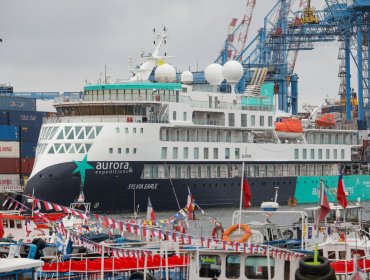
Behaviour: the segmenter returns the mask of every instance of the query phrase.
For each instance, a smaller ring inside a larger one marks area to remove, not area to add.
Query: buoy
[[[239,239],[234,242],[236,242],[240,243],[244,242],[248,240],[252,233],[250,228],[245,224],[240,224],[240,229],[242,229],[244,231],[244,235]],[[230,235],[236,230],[239,228],[239,224],[234,224],[224,231],[222,238],[223,241],[232,242],[231,238],[230,240]]]

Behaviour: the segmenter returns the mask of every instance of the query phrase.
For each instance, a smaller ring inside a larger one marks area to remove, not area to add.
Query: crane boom
[[[255,5],[256,5],[256,0],[247,0],[246,8],[245,12],[240,28],[240,30],[238,38],[238,42],[236,52],[234,58],[235,58],[242,52],[245,47],[246,42],[249,30]],[[239,61],[242,61],[242,57],[240,57]]]

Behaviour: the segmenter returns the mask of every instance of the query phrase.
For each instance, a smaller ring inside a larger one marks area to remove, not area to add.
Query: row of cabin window
[[[267,256],[248,256],[245,260],[244,266],[245,276],[248,279],[268,279],[268,269],[270,269],[271,279],[275,277],[275,259],[272,257],[268,258]],[[223,268],[221,264],[221,258],[216,255],[199,255],[199,262],[200,265],[199,270],[199,277],[204,278],[210,278],[215,279],[219,277],[223,274]],[[240,255],[236,254],[231,254],[226,257],[225,269],[224,274],[226,278],[233,279],[238,279],[240,276],[241,264]]]
[[[294,154],[294,158],[296,159],[308,159],[307,156],[307,149],[302,149],[302,153],[301,158],[300,158],[299,153],[299,149],[295,149]],[[323,149],[318,149],[318,155],[317,159],[323,159]],[[315,149],[310,149],[310,159],[315,159]],[[326,149],[325,152],[325,159],[330,159],[330,149]],[[333,159],[338,159],[338,151],[339,150],[335,149],[333,151]],[[346,150],[342,149],[340,151],[340,159],[345,159],[345,151]]]
[[[173,147],[172,150],[172,159],[178,159],[179,157],[178,147]],[[161,152],[161,159],[167,159],[168,149],[167,147],[162,147]],[[209,152],[210,148],[203,148],[203,159],[208,159],[210,158],[210,154]],[[189,157],[189,147],[183,147],[183,158],[181,159],[188,159]],[[193,158],[195,159],[199,159],[200,157],[199,153],[199,149],[200,148],[197,147],[193,148]],[[219,159],[219,148],[213,148],[213,159]],[[234,151],[234,158],[236,159],[240,159],[240,148],[235,148]],[[225,159],[230,159],[230,148],[225,148]]]
[[[116,133],[120,133],[120,128],[118,127],[115,128]],[[129,133],[129,128],[127,127],[125,127],[125,133]],[[134,134],[137,133],[137,128],[135,127],[134,126],[133,131]],[[143,128],[140,128],[140,133],[143,134]]]
[[[185,178],[229,178],[237,176],[241,176],[241,172],[238,170],[232,170],[227,167],[218,165],[205,165],[201,166],[185,165],[151,165],[146,167],[141,178],[148,179]],[[258,165],[246,165],[244,173],[248,177],[260,177],[293,176],[306,176],[315,175],[320,176],[336,174],[337,169],[333,170],[330,165],[322,164],[289,164],[260,164]]]
[[[228,116],[229,121],[229,125],[230,127],[234,127],[235,125],[235,114],[233,113],[229,113]],[[240,126],[243,127],[247,127],[247,114],[241,114],[241,122]],[[255,115],[251,115],[250,118],[250,126],[256,126],[256,117]],[[264,125],[265,127],[265,116],[260,116],[259,126],[263,127]],[[272,116],[268,116],[268,127],[272,127],[273,123],[273,118]],[[173,111],[172,119],[175,120],[177,120],[177,111]],[[183,112],[183,121],[187,121],[187,112]]]
[[[117,154],[122,154],[122,148],[117,148]],[[114,152],[114,148],[109,148],[109,154],[113,154]],[[125,153],[128,154],[130,153],[130,148],[125,148]],[[132,153],[135,154],[136,154],[137,150],[137,148],[132,148]]]
[[[345,134],[341,133],[325,133],[321,132],[320,134],[316,133],[314,134],[310,132],[309,131],[306,135],[306,139],[308,143],[313,144],[358,144],[357,137],[356,135],[353,135],[349,133]]]

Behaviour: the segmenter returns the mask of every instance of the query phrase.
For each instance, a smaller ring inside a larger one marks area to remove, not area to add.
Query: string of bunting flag
[[[29,208],[27,209],[35,213],[40,212],[42,209],[42,205],[44,205],[44,209],[47,211],[51,211],[52,210],[58,212],[63,212],[67,214],[70,214],[74,216],[78,216],[82,219],[87,219],[88,215],[88,214],[83,211],[64,206],[54,203],[49,202],[39,199],[30,196],[22,195],[24,197],[32,200],[32,209]],[[7,194],[3,203],[3,207],[7,206],[9,210],[11,209],[14,204],[13,210],[21,210],[21,205],[23,205],[23,210],[25,206],[25,205],[20,202],[16,200],[12,197],[8,195]],[[8,206],[7,205],[9,201],[9,205]]]
[[[245,243],[223,241],[219,239],[200,237],[165,229],[157,226],[158,224],[153,220],[151,224],[141,220],[127,221],[116,220],[104,215],[94,214],[94,217],[102,224],[107,224],[113,229],[118,229],[122,235],[126,232],[133,234],[139,238],[149,241],[153,239],[177,242],[184,245],[191,245],[203,248],[215,249],[247,253],[260,253],[266,255],[269,251],[271,256],[287,260],[291,260],[293,257],[298,258],[302,258],[303,254],[265,245],[255,244],[249,242]],[[113,246],[106,246],[92,241],[86,238],[79,233],[70,229],[66,229],[61,221],[54,223],[54,228],[57,232],[62,234],[66,238],[70,238],[73,242],[90,250],[101,253],[104,249],[105,253],[115,256],[126,256],[133,255],[138,256],[142,254],[143,250],[132,250],[125,248],[117,248]],[[61,209],[66,213],[85,219],[88,215],[81,211],[60,205],[44,201],[39,199],[35,199],[36,203],[48,203],[52,206],[54,210]],[[9,201],[13,204],[16,202],[20,208],[31,211],[33,210],[8,195],[5,205]],[[34,210],[35,214],[43,217],[43,213]],[[38,206],[39,210],[42,208]]]

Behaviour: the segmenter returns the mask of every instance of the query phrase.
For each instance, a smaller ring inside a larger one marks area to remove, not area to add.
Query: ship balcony
[[[44,124],[63,123],[89,123],[93,122],[100,123],[107,123],[111,122],[116,123],[168,123],[168,117],[163,117],[159,115],[141,116],[134,115],[130,116],[116,116],[112,115],[112,116],[107,115],[105,116],[75,116],[67,117],[69,116],[59,117],[48,117],[44,118],[43,122]]]
[[[102,91],[89,91],[75,95],[62,95],[55,98],[54,102],[57,108],[67,105],[80,104],[104,104],[105,106],[112,105],[118,105],[124,103],[147,103],[156,104],[165,102],[174,103],[183,103],[187,104],[193,108],[216,109],[223,110],[239,110],[262,111],[266,111],[270,112],[274,111],[274,105],[249,105],[241,104],[238,102],[217,102],[197,101],[193,99],[184,92],[166,90],[160,91],[138,90],[120,90],[116,91],[112,90],[106,90]]]

